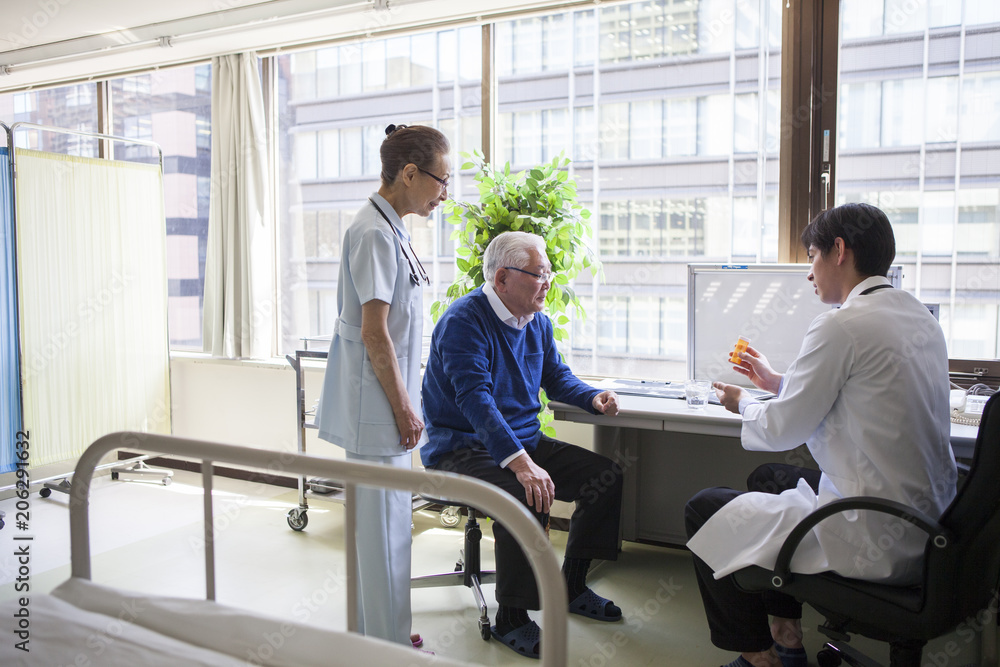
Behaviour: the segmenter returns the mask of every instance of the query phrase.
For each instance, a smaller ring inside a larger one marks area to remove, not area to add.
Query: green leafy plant
[[[586,315],[570,282],[586,267],[595,275],[601,271],[600,262],[586,241],[590,238],[590,212],[578,202],[575,180],[564,169],[571,162],[561,154],[550,162],[512,174],[509,162],[500,171],[486,161],[479,151],[460,154],[470,160],[462,165],[462,169],[478,168],[475,179],[479,194],[479,202],[447,201],[445,207],[448,222],[457,226],[451,237],[460,243],[456,251],[457,270],[455,280],[448,288],[444,299],[431,305],[431,316],[435,323],[451,302],[483,284],[483,252],[491,240],[505,231],[523,231],[541,236],[545,241],[547,255],[555,275],[546,298],[546,309],[553,322],[555,338],[560,341],[568,339],[569,309],[574,309],[581,318]]]
[[[554,275],[546,300],[546,310],[553,323],[554,336],[558,342],[568,340],[571,308],[582,319],[586,314],[572,285],[572,280],[588,267],[594,276],[601,272],[601,265],[587,241],[591,236],[590,212],[578,202],[576,182],[565,169],[571,161],[562,154],[547,163],[512,174],[509,161],[501,170],[486,162],[479,150],[460,154],[469,160],[462,165],[463,170],[478,168],[474,178],[479,192],[479,202],[447,201],[445,207],[449,222],[457,227],[450,238],[457,240],[455,281],[448,287],[444,299],[431,304],[431,315],[434,323],[453,301],[484,284],[483,253],[491,240],[505,231],[523,231],[543,237]],[[542,393],[543,408],[540,420],[544,433],[554,436],[554,429],[548,424],[552,416],[544,409],[548,402]]]

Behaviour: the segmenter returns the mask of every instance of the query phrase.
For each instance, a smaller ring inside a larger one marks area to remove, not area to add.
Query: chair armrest
[[[772,584],[779,588],[790,580],[790,564],[793,556],[804,536],[821,521],[832,515],[854,510],[867,510],[880,512],[896,516],[911,524],[918,526],[928,534],[933,545],[938,548],[945,548],[952,540],[952,533],[921,511],[893,500],[867,496],[838,499],[820,507],[796,525],[786,538],[779,552],[773,573]]]

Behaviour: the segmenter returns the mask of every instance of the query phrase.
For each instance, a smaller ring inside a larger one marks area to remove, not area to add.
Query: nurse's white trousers
[[[366,635],[380,638],[410,646],[411,608],[410,597],[412,501],[410,493],[362,486],[357,486],[355,512],[357,530],[358,582],[358,631]],[[382,464],[405,469],[411,469],[411,456],[409,452],[399,456],[365,456],[346,452],[346,458],[351,461]]]

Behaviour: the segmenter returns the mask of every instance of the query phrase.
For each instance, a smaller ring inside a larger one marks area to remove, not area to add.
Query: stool
[[[480,548],[482,533],[477,518],[477,512],[474,508],[444,500],[424,497],[429,502],[447,507],[466,508],[468,517],[464,528],[464,546],[452,572],[420,576],[411,578],[411,589],[461,585],[471,588],[480,611],[479,627],[481,636],[484,640],[489,640],[491,636],[487,605],[481,589],[481,584],[496,583],[496,574],[494,570],[483,571],[481,567]]]

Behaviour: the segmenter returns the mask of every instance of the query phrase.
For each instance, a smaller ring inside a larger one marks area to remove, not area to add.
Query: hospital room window
[[[860,201],[876,204],[887,213],[897,240],[897,262],[903,266],[903,286],[926,303],[940,305],[940,318],[952,357],[995,358],[1000,350],[997,322],[1000,297],[1000,190],[995,183],[996,161],[1000,151],[1000,42],[996,40],[1000,6],[992,0],[902,2],[898,0],[842,0],[841,7],[838,114],[837,203]]]
[[[684,311],[685,267],[688,262],[773,261],[777,259],[777,172],[781,1],[745,2],[734,0],[648,0],[595,7],[497,23],[501,157],[520,169],[564,146],[583,201],[589,202],[594,227],[592,245],[604,264],[604,284],[586,274],[577,279],[576,290],[590,304],[585,325],[573,326],[569,357],[577,373],[678,379],[686,373]],[[565,109],[563,128],[551,114]],[[674,300],[667,316],[662,299]],[[728,167],[736,155],[740,161],[736,170]],[[551,60],[562,49],[568,57]]]
[[[54,127],[66,128],[92,133],[98,131],[98,114],[95,83],[86,83],[26,92],[0,94],[0,120],[9,126],[19,121]],[[17,135],[17,147],[82,156],[97,156],[97,141],[65,134],[42,132],[24,132]]]
[[[379,150],[388,123],[434,125],[449,137],[455,152],[481,147],[481,27],[469,26],[440,31],[348,42],[317,49],[276,56],[278,108],[277,179],[278,286],[281,312],[278,351],[281,355],[303,347],[303,339],[330,335],[337,315],[336,295],[343,234],[366,198],[378,189],[381,166]],[[415,250],[429,273],[441,278],[424,293],[425,311],[450,283],[453,258],[452,228],[437,210],[430,219],[409,215],[404,219]],[[523,144],[520,150],[540,150],[542,114],[522,120],[533,145]],[[451,175],[450,193],[456,197],[477,195],[470,178],[457,171]],[[406,111],[397,111],[400,99],[406,99]]]
[[[165,68],[149,73],[115,79],[109,81],[112,134],[156,142],[163,151],[164,173],[164,199],[167,228],[168,319],[170,345],[174,349],[202,349],[202,312],[208,220],[208,199],[211,175],[211,66],[206,64],[192,67]],[[144,146],[115,144],[115,158],[133,160],[154,159]]]

